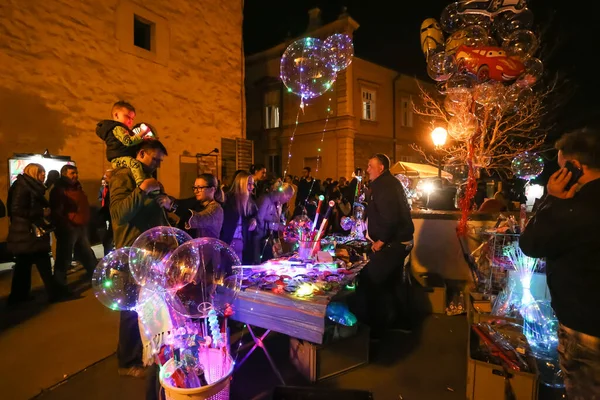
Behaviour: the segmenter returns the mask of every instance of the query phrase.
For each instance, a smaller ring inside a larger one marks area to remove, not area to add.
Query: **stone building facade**
[[[243,1],[175,0],[82,0],[78,1],[50,0],[4,0],[0,7],[0,142],[0,198],[6,200],[8,185],[7,159],[15,153],[42,153],[47,149],[51,154],[71,156],[78,166],[82,183],[91,203],[95,203],[103,171],[109,167],[103,142],[94,134],[97,121],[110,118],[111,104],[120,99],[131,102],[137,109],[136,122],[150,121],[170,153],[157,174],[168,193],[177,197],[191,195],[191,187],[201,161],[195,155],[221,149],[224,141],[230,144],[245,138],[244,58],[242,36]],[[7,222],[5,217],[0,228],[0,243],[6,238]],[[217,153],[218,173],[225,162],[231,170],[231,160],[225,160]]]
[[[247,134],[255,143],[255,160],[265,163],[270,171],[281,174],[285,171],[298,176],[304,166],[311,166],[314,176],[321,179],[329,177],[337,179],[341,176],[350,177],[356,167],[366,168],[368,157],[377,151],[388,154],[393,161],[419,161],[419,156],[409,146],[413,143],[423,143],[428,146],[431,127],[429,121],[418,116],[413,112],[413,106],[420,101],[420,86],[429,89],[431,85],[355,56],[352,64],[337,76],[337,80],[329,91],[317,98],[306,101],[304,109],[299,112],[300,100],[295,94],[287,92],[279,77],[280,58],[288,45],[297,38],[286,41],[277,46],[246,58]],[[336,20],[323,26],[319,25],[319,9],[314,9],[309,12],[309,27],[305,35],[323,39],[334,33],[345,33],[352,36],[354,31],[359,27],[358,23],[345,13]],[[287,157],[291,134],[295,135],[291,151],[292,157]],[[327,109],[331,110],[327,119]]]

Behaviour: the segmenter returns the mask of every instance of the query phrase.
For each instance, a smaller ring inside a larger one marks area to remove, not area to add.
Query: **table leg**
[[[283,378],[271,357],[264,345],[264,340],[271,331],[272,330],[267,330],[259,337],[256,336],[253,331],[251,326],[247,324],[248,330],[252,337],[255,344],[248,352],[240,362],[236,365],[236,369],[240,367],[247,359],[251,355],[255,349],[260,347],[263,351],[273,370],[280,381],[285,386],[285,382]]]

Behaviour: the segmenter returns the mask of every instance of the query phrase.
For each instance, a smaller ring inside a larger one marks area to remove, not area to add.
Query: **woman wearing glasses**
[[[254,181],[252,175],[244,171],[236,175],[234,180],[229,190],[226,195],[226,199],[223,205],[224,216],[223,225],[221,233],[221,239],[232,247],[244,265],[245,264],[253,264],[257,245],[253,233],[256,229],[257,223],[256,219],[257,211],[256,205],[252,199],[251,194],[254,188]]]
[[[215,176],[211,174],[201,174],[195,181],[193,188],[196,201],[199,203],[200,211],[196,211],[190,210],[192,214],[185,227],[187,230],[195,229],[195,233],[194,237],[206,237],[219,238],[223,222],[223,210],[219,202],[222,202],[222,191],[218,186],[218,182]]]

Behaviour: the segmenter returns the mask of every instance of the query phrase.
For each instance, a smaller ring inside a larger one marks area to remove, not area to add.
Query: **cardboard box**
[[[332,376],[337,375],[362,365],[368,364],[369,356],[369,328],[363,325],[359,325],[356,335],[320,345],[294,338],[290,338],[290,359],[293,365],[311,382],[316,382]]]
[[[479,338],[469,327],[469,342],[467,348],[467,373],[466,398],[469,400],[505,400],[506,378],[508,375],[508,382],[514,393],[516,400],[536,400],[538,388],[538,375],[535,360],[529,358],[529,363],[533,370],[532,372],[522,372],[511,370],[506,370],[501,366],[478,360],[472,358],[471,350],[477,346]]]
[[[431,306],[431,313],[444,314],[446,309],[447,301],[447,290],[445,281],[439,274],[431,273],[420,273],[415,277],[416,279],[422,287],[428,299]]]

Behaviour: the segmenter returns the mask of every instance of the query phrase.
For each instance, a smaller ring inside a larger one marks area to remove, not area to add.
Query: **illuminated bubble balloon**
[[[336,71],[328,65],[329,59],[329,53],[321,40],[308,37],[296,41],[289,45],[282,56],[280,63],[280,76],[288,91],[296,94],[304,99],[311,99],[320,96],[331,88],[336,78]]]
[[[526,180],[530,180],[535,178],[542,173],[544,166],[543,158],[536,154],[525,152],[518,155],[512,160],[511,169],[515,176],[522,179]]]
[[[459,3],[455,2],[450,4],[446,6],[442,12],[440,19],[440,24],[443,30],[448,33],[452,33],[456,31],[464,26],[463,17],[459,10]]]
[[[537,82],[542,76],[544,70],[542,61],[539,58],[531,57],[523,62],[525,68],[525,72],[521,76],[517,82],[521,85],[531,86]]]
[[[97,299],[108,308],[121,311],[134,309],[137,306],[139,286],[132,276],[130,269],[129,260],[130,254],[135,249],[125,248],[121,248],[111,252],[100,261],[94,271],[92,278],[92,288]]]
[[[440,81],[444,81],[451,77],[450,76],[456,72],[456,65],[454,61],[454,57],[444,52],[440,52],[432,55],[428,60],[428,69],[427,67],[428,74],[433,80]]]
[[[189,284],[175,292],[166,300],[172,308],[178,313],[184,316],[194,318],[204,318],[211,307],[221,313],[233,303],[239,292],[242,280],[242,271],[240,267],[240,261],[233,249],[224,242],[218,239],[207,237],[192,240],[180,246],[172,255],[180,259],[196,259],[196,255],[199,255],[195,269],[197,273]]]
[[[507,39],[509,35],[518,30],[530,30],[533,25],[534,18],[532,13],[529,9],[525,9],[518,13],[506,12],[495,17],[493,23],[493,30],[496,31],[500,39],[503,40]]]
[[[451,117],[448,122],[447,130],[449,135],[455,139],[461,141],[467,141],[474,135],[478,128],[478,124],[476,118],[471,114],[463,114],[463,115]]]
[[[160,226],[151,229],[141,234],[133,243],[130,255],[130,268],[133,276],[139,285],[151,290],[175,290],[183,284],[193,273],[184,269],[180,269],[179,265],[167,262],[172,253],[182,244],[192,239],[190,235],[180,229],[171,227]]]
[[[446,81],[446,91],[447,97],[450,97],[452,101],[464,103],[465,105],[469,105],[472,100],[472,96],[471,92],[475,82],[471,76],[463,74],[455,74]]]
[[[487,29],[479,25],[470,25],[463,29],[465,35],[465,39],[464,44],[471,47],[485,46],[489,45],[488,33]]]
[[[287,224],[284,229],[283,234],[284,240],[287,242],[294,242],[298,241],[301,233],[307,235],[311,228],[312,224],[312,220],[308,216],[304,215],[299,215],[289,222]]]
[[[489,16],[481,14],[472,13],[462,14],[462,23],[465,29],[469,27],[475,26],[482,29],[487,32],[492,25],[492,20]]]
[[[352,62],[354,51],[352,39],[349,35],[343,34],[335,34],[328,37],[323,44],[328,53],[327,54],[327,66],[337,73],[338,72],[347,68]]]
[[[501,109],[507,112],[517,112],[523,103],[527,102],[529,98],[533,95],[533,89],[529,86],[523,85],[516,82],[511,85],[507,87],[501,100],[500,105]]]
[[[468,112],[469,107],[470,103],[459,101],[453,101],[450,96],[446,96],[444,100],[444,107],[447,113],[453,116],[462,114]]]
[[[473,98],[475,102],[481,105],[486,106],[492,105],[499,102],[502,97],[504,93],[504,86],[500,83],[492,81],[481,83],[475,86],[473,90]]]
[[[405,189],[409,188],[411,183],[410,178],[403,174],[398,174],[394,176],[398,179],[402,184]]]
[[[538,48],[539,42],[533,31],[521,29],[513,32],[507,37],[503,44],[503,47],[509,55],[516,57],[522,60],[524,60],[532,56]]]

